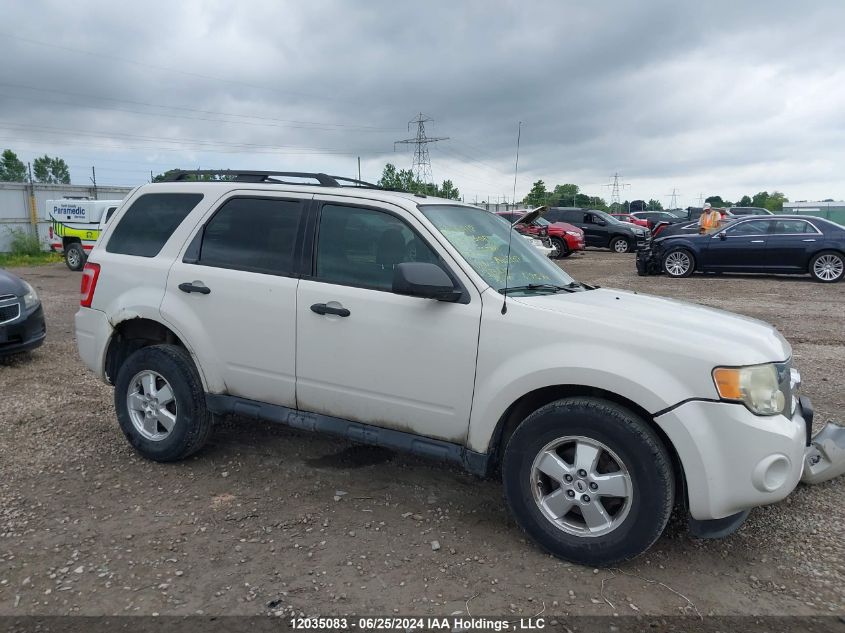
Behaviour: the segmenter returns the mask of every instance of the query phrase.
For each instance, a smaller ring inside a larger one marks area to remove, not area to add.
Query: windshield
[[[427,217],[468,263],[490,286],[501,292],[506,288],[510,288],[541,284],[564,286],[574,283],[573,279],[529,242],[512,230],[508,221],[492,213],[474,207],[443,205],[419,205],[420,211]],[[510,265],[508,270],[508,243],[513,232],[510,247]],[[524,288],[521,292],[530,294],[541,290]]]
[[[543,217],[539,217],[535,220],[535,224],[537,224],[541,226],[549,226],[551,223]]]
[[[625,222],[602,211],[596,210],[591,210],[590,213],[597,217],[603,219],[609,223],[614,224],[625,224]]]

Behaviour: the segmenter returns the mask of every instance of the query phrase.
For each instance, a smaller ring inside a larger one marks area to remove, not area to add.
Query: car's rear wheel
[[[143,348],[133,353],[119,369],[115,383],[114,399],[119,424],[128,441],[142,456],[155,461],[168,462],[183,459],[197,451],[204,445],[211,431],[213,417],[206,407],[204,390],[190,355],[183,348],[173,345],[156,345]]]
[[[65,249],[65,262],[68,268],[73,271],[79,271],[83,269],[86,259],[85,253],[80,243],[75,242],[68,245]]]
[[[627,238],[623,237],[616,237],[611,240],[610,244],[610,248],[613,252],[620,253],[627,253],[632,250],[632,246],[630,242]]]
[[[610,565],[635,557],[648,549],[661,535],[669,518],[674,502],[674,480],[670,457],[665,447],[647,423],[623,407],[601,399],[576,397],[559,400],[543,407],[529,416],[517,429],[507,444],[503,466],[503,477],[507,502],[519,525],[545,549],[556,556],[579,564]]]
[[[691,252],[685,249],[679,248],[670,251],[664,255],[662,262],[662,267],[664,271],[668,276],[678,278],[688,277],[695,271],[695,262],[694,257]]]
[[[554,236],[551,240],[552,245],[556,251],[552,253],[552,257],[557,258],[562,258],[567,257],[571,254],[566,243],[563,239]]]
[[[823,283],[834,283],[842,280],[845,275],[845,258],[842,254],[832,251],[824,251],[813,257],[809,266],[809,272],[814,279]]]

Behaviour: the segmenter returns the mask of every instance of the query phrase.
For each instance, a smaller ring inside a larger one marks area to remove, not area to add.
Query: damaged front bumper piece
[[[804,463],[801,481],[806,484],[817,484],[827,481],[845,473],[845,428],[829,422],[821,431],[812,437],[810,444],[805,451]]]

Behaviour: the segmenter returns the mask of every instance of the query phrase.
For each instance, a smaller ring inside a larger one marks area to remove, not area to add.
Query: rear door
[[[772,221],[763,219],[742,220],[707,238],[707,246],[704,252],[705,265],[708,269],[727,271],[761,271],[766,269],[766,244]]]
[[[406,212],[390,204],[319,195],[315,201],[319,211],[311,276],[303,276],[298,289],[297,312],[297,396],[300,409],[459,443],[465,441],[472,401],[481,311],[481,296],[459,269],[440,257],[427,231]],[[392,293],[392,282],[395,265],[407,261],[428,262],[440,265],[466,292],[466,302],[451,303]]]
[[[795,271],[807,270],[811,255],[819,250],[820,243],[824,241],[824,237],[810,222],[800,219],[780,219],[773,222],[773,228],[767,239],[766,250],[766,266],[773,270]]]
[[[170,270],[165,297],[160,309],[164,319],[189,340],[190,347],[199,358],[201,367],[213,368],[220,373],[228,394],[272,404],[296,407],[295,378],[296,293],[299,271],[297,253],[301,246],[307,209],[312,195],[300,197],[292,194],[234,192],[219,203],[207,214]]]

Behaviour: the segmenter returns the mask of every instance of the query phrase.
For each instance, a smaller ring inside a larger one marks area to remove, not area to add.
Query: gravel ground
[[[499,482],[479,480],[447,465],[234,417],[218,426],[206,450],[184,463],[161,465],[142,460],[131,451],[115,423],[111,389],[91,377],[77,358],[71,320],[78,301],[79,274],[56,265],[16,270],[39,290],[48,317],[49,340],[36,352],[0,363],[0,614],[263,614],[267,613],[448,615],[456,612],[499,615],[680,614],[844,614],[845,479],[797,489],[784,503],[755,510],[738,533],[719,541],[692,540],[677,517],[650,552],[614,571],[585,568],[555,560],[525,540],[505,510]],[[564,260],[563,267],[583,281],[689,300],[760,318],[776,325],[792,341],[807,393],[814,401],[819,425],[830,419],[843,422],[845,359],[845,284],[828,286],[797,278],[722,275],[676,280],[635,276],[633,257],[593,251]]]

